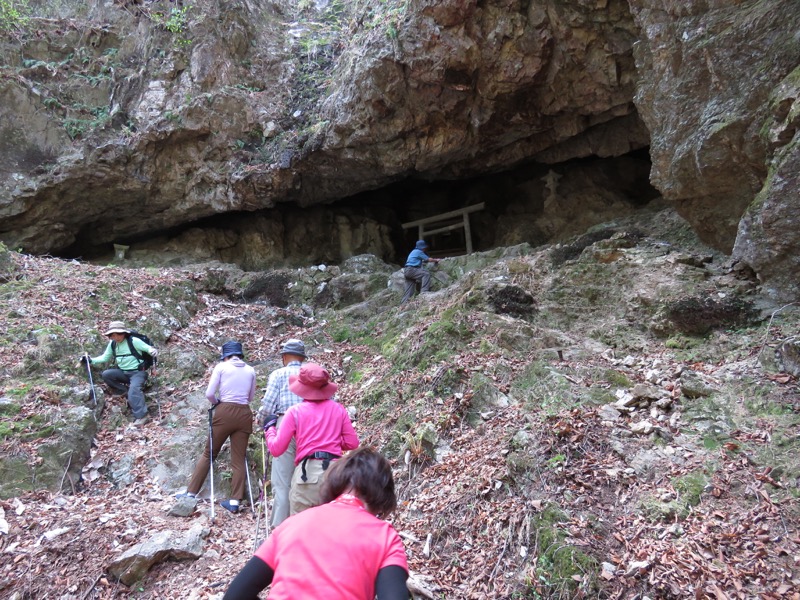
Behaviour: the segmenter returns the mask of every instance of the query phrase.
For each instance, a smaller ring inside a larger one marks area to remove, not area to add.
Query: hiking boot
[[[231,504],[229,500],[225,500],[220,502],[220,505],[224,508],[232,513],[238,513],[239,509],[240,508],[238,504],[236,505]]]
[[[175,499],[190,498],[196,498],[196,494],[191,493],[187,492],[183,492],[174,495]]]
[[[146,415],[142,417],[135,419],[132,424],[135,427],[141,426],[149,422],[149,417],[150,416]]]

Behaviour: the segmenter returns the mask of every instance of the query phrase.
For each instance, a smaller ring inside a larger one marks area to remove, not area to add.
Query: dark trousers
[[[405,286],[404,295],[401,301],[403,303],[409,300],[415,295],[417,283],[421,284],[421,292],[429,292],[431,276],[427,269],[420,267],[406,267],[403,269],[405,280]]]
[[[134,418],[138,419],[147,415],[147,409],[143,389],[148,377],[148,371],[125,371],[116,368],[103,371],[101,375],[104,382],[115,392],[121,394],[127,393],[128,404],[131,408]]]
[[[249,436],[252,432],[253,416],[249,405],[222,402],[215,408],[212,421],[213,453],[215,459],[226,438],[231,438],[231,468],[233,472],[232,478],[231,499],[240,500],[244,497],[246,481],[245,458]],[[209,454],[209,445],[207,440],[203,454],[197,463],[194,472],[187,488],[187,492],[197,494],[201,488],[208,474],[210,465]]]

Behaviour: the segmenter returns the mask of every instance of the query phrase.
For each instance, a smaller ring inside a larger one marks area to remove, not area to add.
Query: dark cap
[[[224,343],[222,347],[220,360],[224,360],[226,357],[237,355],[243,358],[243,351],[242,344],[238,342],[234,341],[229,341]]]
[[[297,339],[290,339],[283,345],[280,351],[280,355],[286,354],[290,354],[300,356],[307,359],[304,343]]]

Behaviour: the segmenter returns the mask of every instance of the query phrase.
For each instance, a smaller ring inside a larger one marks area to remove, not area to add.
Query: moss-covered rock
[[[6,498],[37,489],[48,489],[56,492],[62,489],[70,490],[79,484],[82,468],[89,458],[91,445],[97,430],[97,424],[94,411],[89,407],[78,406],[68,408],[50,417],[38,414],[17,423],[11,434],[22,436],[26,439],[49,438],[37,446],[35,455],[31,456],[26,453],[12,456],[4,456],[0,464],[0,498]]]
[[[734,295],[727,295],[722,298],[711,294],[685,297],[667,303],[664,307],[665,316],[677,331],[690,334],[703,334],[715,328],[750,324],[757,318],[758,314],[751,301]]]
[[[8,282],[16,277],[18,268],[13,258],[12,254],[4,244],[0,241],[0,283]]]
[[[55,429],[58,433],[58,438],[44,443],[37,448],[37,454],[42,460],[41,464],[36,467],[36,477],[37,487],[56,490],[60,487],[66,471],[74,483],[80,482],[82,466],[89,460],[91,445],[97,430],[97,423],[94,410],[84,407],[71,407],[62,412],[55,424]]]
[[[15,415],[19,413],[21,409],[19,403],[10,398],[2,397],[0,400],[0,416],[11,416]]]
[[[566,597],[563,592],[568,589],[570,598],[580,589],[582,597],[596,588],[595,574],[598,570],[598,561],[582,549],[569,543],[566,528],[569,518],[562,510],[553,505],[545,505],[541,511],[533,516],[530,521],[531,541],[537,558],[532,592],[538,597]]]

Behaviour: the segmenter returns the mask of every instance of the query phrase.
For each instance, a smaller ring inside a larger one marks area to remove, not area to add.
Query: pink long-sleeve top
[[[359,439],[353,427],[347,410],[340,404],[331,400],[314,401],[304,400],[303,402],[290,407],[285,414],[279,430],[271,426],[265,433],[266,441],[271,454],[279,457],[288,447],[292,438],[296,440],[295,466],[307,456],[318,451],[322,451],[341,456],[343,451],[358,448]]]
[[[249,404],[253,399],[256,388],[256,375],[254,369],[235,355],[226,361],[218,363],[213,369],[206,392],[207,399],[213,404],[220,402],[243,404]]]

